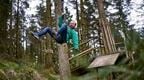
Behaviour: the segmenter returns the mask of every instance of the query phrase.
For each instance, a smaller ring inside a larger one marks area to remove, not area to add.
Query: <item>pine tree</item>
[[[0,38],[0,48],[1,50],[0,51],[2,55],[7,53],[8,48],[7,44],[8,46],[8,34],[7,27],[8,29],[7,25],[9,14],[9,8],[10,0],[1,0],[0,3],[0,19],[1,17],[0,24],[0,35],[1,33]]]

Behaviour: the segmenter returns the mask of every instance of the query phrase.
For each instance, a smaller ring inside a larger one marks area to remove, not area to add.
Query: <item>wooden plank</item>
[[[94,49],[95,48],[90,48],[86,50],[68,59],[71,60],[74,58],[82,56],[87,54],[87,52],[88,52]]]
[[[88,68],[100,67],[104,66],[113,65],[117,59],[120,53],[115,53],[117,54],[113,54],[102,56],[97,57],[89,66]]]
[[[83,46],[82,45],[87,43],[93,39],[88,39],[90,40],[87,40],[79,44],[79,46]],[[72,47],[68,50],[72,50],[74,48]]]

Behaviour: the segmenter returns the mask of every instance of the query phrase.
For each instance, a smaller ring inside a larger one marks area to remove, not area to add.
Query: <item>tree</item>
[[[1,33],[0,40],[0,47],[1,51],[0,49],[1,54],[3,54],[7,53],[8,48],[7,44],[8,46],[8,34],[7,27],[8,29],[7,24],[7,23],[9,15],[9,8],[10,0],[1,0],[0,3],[0,19],[1,17],[0,24],[0,35]]]
[[[67,44],[59,44],[58,47],[58,52],[59,60],[59,64],[60,78],[62,80],[70,80],[71,76],[70,68],[68,56],[68,51]],[[57,31],[59,27],[58,26],[58,20],[59,16],[61,16],[63,9],[62,11],[63,7],[62,4],[62,0],[55,0],[55,10],[57,22],[56,21],[57,25]]]

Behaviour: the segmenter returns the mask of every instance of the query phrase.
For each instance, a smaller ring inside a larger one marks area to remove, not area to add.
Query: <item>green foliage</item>
[[[106,80],[110,73],[112,73],[112,71],[108,69],[104,68],[100,69],[98,69],[98,76],[99,76],[101,80]]]
[[[8,69],[6,68],[14,69],[19,67],[19,65],[15,63],[2,60],[0,62],[0,68],[3,69]]]
[[[4,60],[1,60],[0,63],[0,80],[45,80],[38,72],[34,67],[28,65],[22,64],[24,65],[20,64],[17,63]]]
[[[72,16],[70,13],[70,12],[66,6],[65,9],[65,15],[66,21],[69,25],[70,21],[72,21],[73,14]]]

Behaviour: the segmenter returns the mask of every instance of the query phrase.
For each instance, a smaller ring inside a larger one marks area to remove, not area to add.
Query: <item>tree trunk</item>
[[[20,36],[19,32],[19,28],[20,22],[19,14],[20,4],[19,5],[20,1],[21,0],[18,0],[17,3],[17,7],[16,20],[16,25],[15,23],[16,28],[16,32],[15,35],[16,33],[16,38],[15,43],[16,47],[15,51],[16,50],[15,52],[16,58],[20,58],[21,57],[19,52],[20,48],[19,41],[20,43],[19,38],[19,34]]]
[[[58,17],[61,16],[62,12],[62,1],[60,0],[55,0],[55,11],[56,15],[55,16],[57,20],[56,23],[57,25],[58,23]],[[58,24],[57,27],[57,31],[59,27],[58,28]]]
[[[59,55],[59,62],[60,76],[60,80],[70,80],[71,76],[70,67],[69,62],[69,58],[67,52],[68,54],[68,48],[66,42],[65,44],[59,45],[58,49]]]
[[[69,62],[68,57],[68,49],[67,44],[59,44],[58,46],[58,50],[59,64],[60,79],[61,80],[70,80],[71,74]],[[58,25],[58,17],[61,16],[63,7],[62,5],[62,1],[60,0],[55,0],[55,10],[57,22],[56,21],[57,25],[57,30],[59,28]]]
[[[79,15],[78,4],[78,0],[76,0],[76,13],[77,17],[76,15],[77,21],[77,27],[79,28],[80,25],[79,24],[80,20],[79,22]]]
[[[84,23],[84,6],[83,8],[84,4],[84,1],[82,0],[80,0],[80,22],[79,20],[80,28],[80,34],[79,32],[80,36],[80,41],[83,42],[84,42],[85,38],[84,34],[85,34],[84,26],[85,28]],[[82,50],[83,52],[85,45],[82,45],[80,48],[80,50]]]
[[[7,22],[9,15],[9,2],[11,1],[7,0],[8,1],[2,0],[4,1],[0,3],[0,51],[1,53],[0,54],[6,54],[6,53],[8,49],[8,44],[9,46],[7,39],[7,34],[8,36],[7,29]]]
[[[50,28],[52,24],[51,20],[52,22],[51,11],[51,0],[46,0],[46,22],[47,26],[50,26]],[[52,70],[49,70],[53,72],[54,72],[53,67],[52,53],[46,52],[45,55],[46,53],[45,60],[45,67]],[[45,48],[45,50],[50,50],[52,46],[51,47],[51,42],[52,42],[50,38],[51,37],[47,37],[47,38],[44,45],[46,45]]]

